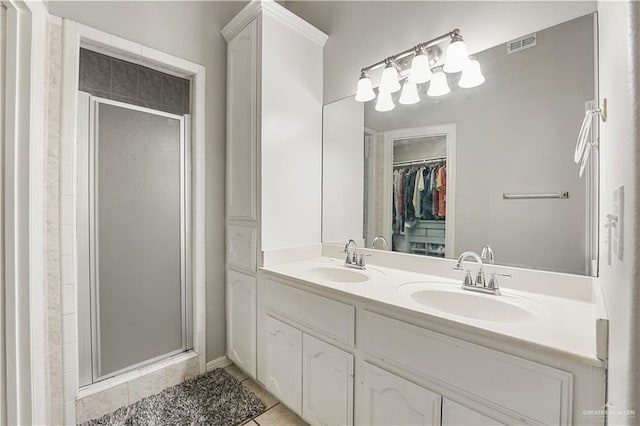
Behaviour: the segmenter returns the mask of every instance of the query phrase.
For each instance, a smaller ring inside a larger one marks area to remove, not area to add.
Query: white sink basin
[[[363,271],[356,270],[341,266],[315,266],[300,272],[312,279],[323,281],[335,282],[342,283],[351,283],[364,282],[370,280],[370,277]]]
[[[510,295],[489,295],[453,288],[450,284],[446,284],[447,288],[441,288],[444,286],[426,283],[422,285],[411,284],[408,293],[412,300],[422,306],[445,313],[476,320],[505,323],[514,323],[532,320],[539,316],[540,310],[536,303],[527,299]]]

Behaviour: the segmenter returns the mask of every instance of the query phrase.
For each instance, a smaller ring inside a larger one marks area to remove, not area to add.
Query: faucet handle
[[[499,286],[498,277],[511,278],[512,276],[511,274],[507,273],[499,273],[493,272],[492,274],[491,272],[491,277],[487,286],[490,289],[498,290]]]
[[[473,282],[471,274],[471,272],[469,269],[465,269],[458,265],[452,269],[458,271],[462,271],[466,274],[465,275],[463,283],[463,287],[466,286],[473,286]]]
[[[364,268],[365,267],[365,263],[364,258],[366,257],[370,257],[373,255],[369,254],[360,254],[357,259],[357,266]]]

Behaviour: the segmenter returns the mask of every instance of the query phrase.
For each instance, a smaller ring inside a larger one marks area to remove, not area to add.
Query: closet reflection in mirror
[[[498,264],[578,274],[598,274],[593,266],[597,257],[597,150],[593,156],[582,179],[578,177],[578,167],[573,161],[575,142],[587,106],[596,99],[594,26],[596,15],[588,15],[536,32],[536,45],[509,54],[505,43],[474,54],[482,65],[486,80],[483,85],[470,89],[456,87],[460,74],[448,74],[451,94],[435,98],[426,95],[429,83],[419,85],[420,102],[413,105],[400,105],[394,93],[395,110],[385,112],[374,111],[375,101],[360,104],[350,97],[325,105],[323,148],[323,242],[342,243],[351,237],[359,242],[359,246],[421,255],[455,258],[467,250],[480,251],[485,243],[492,247]],[[569,193],[569,198],[534,198],[538,194]],[[509,199],[503,194],[522,194],[533,198]]]

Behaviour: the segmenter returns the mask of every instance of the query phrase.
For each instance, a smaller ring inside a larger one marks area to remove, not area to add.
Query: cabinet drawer
[[[350,346],[354,346],[355,320],[355,307],[346,304],[283,284],[265,277],[264,281],[265,289],[265,299],[266,309],[298,323],[308,329],[324,335],[329,338]]]
[[[364,311],[359,319],[359,344],[367,354],[437,385],[468,396],[515,418],[535,423],[566,425],[571,424],[571,409],[573,378],[571,374],[552,368],[433,332],[422,328],[370,312]]]

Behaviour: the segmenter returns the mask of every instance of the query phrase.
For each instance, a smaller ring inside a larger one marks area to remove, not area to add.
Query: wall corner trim
[[[255,0],[250,3],[244,8],[223,28],[221,32],[226,41],[230,40],[252,21],[262,12],[295,29],[315,43],[323,47],[329,36],[319,30],[295,14],[284,7],[271,0]]]

